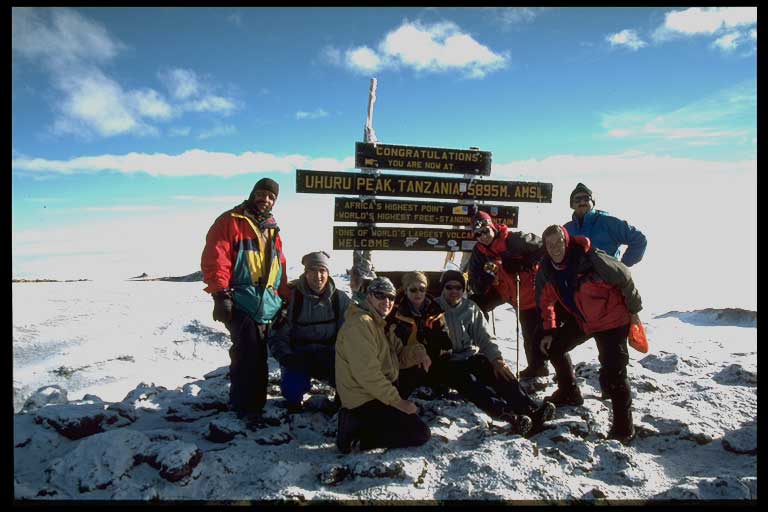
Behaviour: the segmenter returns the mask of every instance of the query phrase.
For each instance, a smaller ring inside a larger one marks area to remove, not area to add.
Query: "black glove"
[[[305,373],[306,371],[306,363],[304,359],[301,355],[294,352],[289,353],[284,355],[280,360],[280,364],[291,371]]]
[[[219,291],[212,294],[214,299],[213,320],[225,323],[230,322],[232,317],[233,303],[230,291]]]

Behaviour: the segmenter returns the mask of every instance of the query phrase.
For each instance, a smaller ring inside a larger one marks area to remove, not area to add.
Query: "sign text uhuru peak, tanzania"
[[[339,222],[401,223],[414,224],[468,225],[470,223],[469,206],[457,203],[439,202],[386,200],[382,199],[368,200],[338,196],[335,200],[334,221]],[[493,218],[495,223],[504,224],[510,227],[516,227],[519,207],[515,206],[505,206],[484,204],[477,207],[482,211],[486,211]]]
[[[333,172],[296,169],[296,192],[303,193],[345,194],[381,196],[422,197],[453,199],[468,199],[519,202],[552,202],[552,183],[484,180],[470,180],[459,178],[429,177],[417,177],[383,174],[376,176],[346,172]]]
[[[333,250],[365,249],[372,250],[453,251],[470,252],[476,243],[471,230],[406,227],[359,227],[333,226]]]
[[[377,144],[357,142],[355,146],[355,168],[371,168],[416,171],[457,173],[488,176],[491,172],[491,153],[472,149],[453,149]]]

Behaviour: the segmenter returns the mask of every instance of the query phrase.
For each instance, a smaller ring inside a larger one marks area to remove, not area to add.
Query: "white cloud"
[[[525,7],[506,7],[502,8],[494,9],[494,12],[501,23],[509,25],[523,23],[531,23],[538,15],[541,11],[541,9],[536,9]]]
[[[226,17],[227,21],[228,21],[234,24],[239,27],[242,27],[243,20],[242,19],[242,12],[240,11],[236,11],[232,13],[231,13]]]
[[[349,49],[345,54],[345,61],[348,67],[357,71],[364,73],[370,73],[379,71],[382,67],[383,63],[382,59],[377,54],[377,53],[366,46]]]
[[[646,46],[648,44],[640,39],[635,30],[629,29],[625,29],[620,32],[607,36],[606,39],[612,46],[625,46],[635,51]]]
[[[33,60],[40,60],[49,68],[58,68],[76,63],[96,61],[105,62],[113,59],[124,45],[112,37],[103,26],[82,16],[75,10],[64,8],[37,8],[15,7],[12,11],[12,46],[13,52]]]
[[[209,95],[192,102],[186,103],[182,105],[182,109],[198,112],[216,112],[228,115],[236,109],[235,103],[231,100],[220,96]]]
[[[738,41],[741,37],[741,34],[737,32],[733,32],[724,35],[714,41],[713,45],[726,52],[735,50],[738,45]]]
[[[297,120],[310,119],[317,119],[327,117],[328,113],[322,109],[318,108],[311,112],[301,111],[296,112],[295,117]]]
[[[206,175],[227,176],[263,172],[291,173],[299,168],[338,171],[354,168],[354,156],[340,160],[325,158],[313,159],[303,155],[288,155],[282,156],[258,152],[247,152],[240,154],[213,152],[195,149],[177,155],[136,153],[121,155],[108,155],[79,157],[68,160],[53,160],[25,157],[12,159],[12,169],[37,173],[51,173],[66,174],[108,172],[113,171],[129,174],[142,172],[155,176],[202,176]]]
[[[198,95],[200,90],[200,85],[196,74],[193,70],[175,68],[164,72],[157,73],[162,82],[163,81],[170,92],[175,99],[182,100]]]
[[[401,67],[408,67],[417,71],[434,72],[459,71],[471,78],[482,78],[488,73],[505,67],[509,57],[506,53],[498,54],[478,42],[470,35],[462,32],[456,24],[449,22],[424,25],[419,22],[410,22],[406,20],[396,29],[387,33],[375,50],[367,46],[357,46],[346,51],[344,63],[348,68],[356,72],[367,74],[386,69],[395,69]],[[328,61],[336,55],[326,48],[323,53]]]
[[[602,125],[609,137],[626,137],[633,136],[667,140],[698,139],[699,141],[706,140],[719,144],[733,144],[736,138],[743,138],[755,133],[756,101],[756,84],[753,80],[731,87],[667,112],[641,111],[643,110],[606,113],[602,114]]]
[[[741,28],[756,24],[757,20],[757,7],[693,7],[683,10],[672,11],[665,13],[665,21],[653,34],[654,39],[661,41],[680,36],[713,35],[717,32]]]
[[[237,133],[237,129],[232,125],[220,125],[203,132],[198,135],[198,139],[205,139],[213,137],[233,135],[233,134]]]
[[[342,59],[341,50],[333,46],[329,45],[324,47],[321,51],[321,59],[326,62],[333,65],[339,66],[343,64]]]
[[[749,36],[752,40],[756,41],[757,37],[757,29],[755,28],[756,29],[751,29],[749,32]]]
[[[135,109],[141,116],[156,119],[169,119],[173,114],[173,109],[158,92],[152,89],[131,91],[128,95]]]
[[[191,132],[191,128],[187,126],[182,126],[184,127],[173,127],[168,130],[168,135],[171,136],[188,136]]]

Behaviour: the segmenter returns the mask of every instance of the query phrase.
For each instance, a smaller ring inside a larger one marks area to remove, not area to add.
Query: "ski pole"
[[[516,377],[519,381],[519,341],[520,335],[519,312],[519,304],[520,286],[520,282],[519,273],[515,273],[516,287],[516,304],[515,306],[516,316]]]
[[[491,312],[491,320],[493,331],[494,337],[496,336],[495,321],[495,309],[492,309]]]

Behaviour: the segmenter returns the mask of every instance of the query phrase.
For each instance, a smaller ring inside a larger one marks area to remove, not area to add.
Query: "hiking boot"
[[[540,377],[545,377],[549,375],[548,367],[545,365],[543,366],[530,366],[520,372],[519,376],[520,380],[526,379],[530,379]]]
[[[340,408],[338,414],[338,423],[336,444],[340,452],[346,454],[353,452],[353,449],[360,450],[360,440],[358,434],[361,425],[359,421],[349,409],[345,408]]]
[[[578,386],[576,385],[566,389],[558,387],[552,395],[545,397],[545,402],[550,402],[558,407],[565,406],[578,406],[582,405],[584,401]]]
[[[517,434],[523,436],[531,430],[533,423],[529,416],[516,414],[509,408],[505,407],[503,411],[499,416],[498,419],[508,422],[510,424],[510,428],[508,434],[513,435]]]
[[[607,439],[611,439],[616,440],[620,442],[626,446],[630,444],[634,439],[636,435],[636,431],[634,425],[630,425],[629,431],[624,430],[620,430],[613,426],[611,428],[608,433]]]
[[[544,401],[539,407],[534,409],[529,415],[533,423],[533,429],[540,430],[545,422],[549,421],[554,418],[556,407],[552,402]]]

